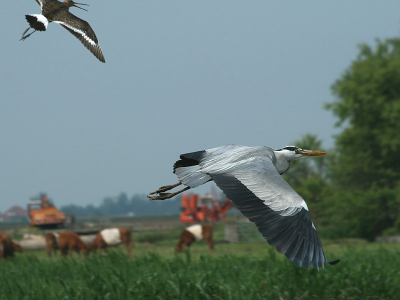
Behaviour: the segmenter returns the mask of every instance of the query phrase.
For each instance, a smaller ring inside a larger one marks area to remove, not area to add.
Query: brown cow
[[[176,251],[178,252],[182,252],[184,247],[190,247],[190,246],[193,242],[198,241],[204,239],[207,243],[210,250],[213,250],[214,246],[213,235],[212,237],[213,231],[213,227],[210,225],[192,225],[184,230],[181,234],[180,240],[176,246]]]
[[[80,251],[87,255],[89,251],[89,247],[85,244],[77,234],[72,232],[63,232],[59,234],[58,239],[58,246],[60,250],[60,255],[64,256],[68,254],[70,256],[72,255],[72,251],[76,251],[79,255],[80,257]]]
[[[131,245],[133,246],[132,238],[131,229],[127,228],[114,228],[110,229],[105,229],[98,232],[93,242],[90,247],[90,249],[97,249],[101,253],[101,249],[111,246],[116,246],[123,243],[127,249],[128,257],[131,257]]]
[[[58,244],[57,240],[58,238],[58,234],[52,233],[47,233],[45,236],[46,252],[47,252],[49,257],[51,257],[52,253],[53,250],[55,255],[56,254],[58,249]]]
[[[1,251],[0,255],[0,259],[6,259],[9,257],[14,257],[14,252],[16,251],[23,252],[23,251],[22,247],[18,244],[14,243],[4,232],[0,232],[0,249]]]

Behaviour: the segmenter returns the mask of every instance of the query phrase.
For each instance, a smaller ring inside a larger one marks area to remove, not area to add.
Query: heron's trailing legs
[[[37,30],[35,30],[29,34],[25,36],[24,36],[31,27],[29,27],[23,32],[22,37],[20,40],[21,42],[21,40],[23,41],[35,32]]]
[[[160,187],[159,189],[149,194],[151,195],[156,194],[160,194],[157,196],[147,196],[152,200],[163,200],[171,198],[185,191],[190,189],[190,187],[186,187],[176,192],[172,193],[164,193],[164,192],[172,189],[182,184],[179,182],[176,184],[165,186]]]
[[[163,192],[167,191],[176,187],[182,184],[183,183],[178,182],[178,183],[166,186],[163,186],[161,187],[157,190],[151,193],[150,194],[150,195]]]

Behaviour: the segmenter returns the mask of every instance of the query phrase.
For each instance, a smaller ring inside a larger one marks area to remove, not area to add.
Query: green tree
[[[344,74],[331,88],[337,99],[326,106],[339,120],[336,126],[347,125],[341,134],[337,136],[336,146],[339,153],[336,180],[351,188],[358,188],[362,190],[367,190],[374,184],[383,188],[394,188],[399,181],[400,167],[400,160],[396,159],[400,152],[400,39],[392,39],[384,42],[377,41],[376,49],[372,49],[367,45],[360,45],[360,53],[357,59]]]
[[[332,87],[333,93],[337,98],[326,106],[339,119],[336,126],[344,126],[343,130],[336,138],[337,161],[332,170],[332,178],[336,188],[336,194],[331,196],[332,204],[341,209],[335,221],[351,235],[372,239],[383,231],[399,225],[400,200],[396,193],[399,189],[400,182],[400,38],[383,41],[377,40],[375,48],[362,44],[357,58]]]

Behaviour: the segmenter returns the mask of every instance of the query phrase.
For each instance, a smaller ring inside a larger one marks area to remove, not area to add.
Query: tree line
[[[73,215],[82,217],[95,216],[106,216],[129,215],[129,214],[136,215],[147,215],[170,214],[178,214],[180,211],[180,197],[177,197],[162,201],[150,201],[146,195],[136,194],[130,198],[124,193],[122,193],[115,197],[108,197],[104,198],[100,205],[96,207],[92,205],[83,206],[73,205],[62,206],[60,210],[69,215]]]

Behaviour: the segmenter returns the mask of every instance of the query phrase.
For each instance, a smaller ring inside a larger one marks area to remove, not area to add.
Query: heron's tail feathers
[[[202,173],[201,174],[199,164],[201,159],[207,154],[205,150],[194,152],[180,155],[180,160],[176,161],[173,167],[174,171],[178,178],[181,183],[192,188],[202,185],[208,181],[212,180],[208,174]]]
[[[207,182],[208,181],[212,180],[210,176],[206,174],[199,172],[199,167],[200,166],[197,165],[193,166],[183,167],[179,167],[175,169],[175,173],[181,183],[192,188],[199,186]]]

